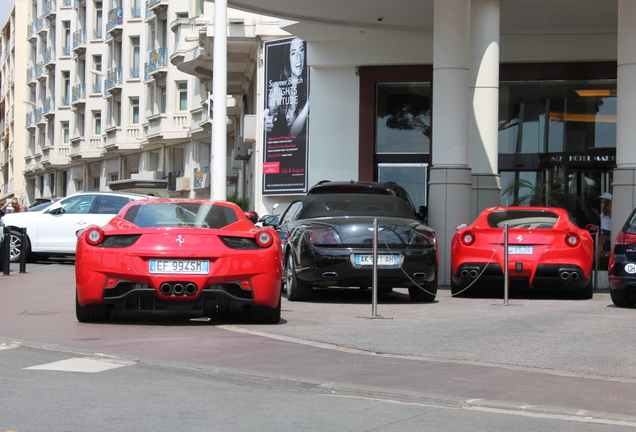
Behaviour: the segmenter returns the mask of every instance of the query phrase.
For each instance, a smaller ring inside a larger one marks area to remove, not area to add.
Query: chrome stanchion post
[[[508,239],[508,223],[505,223],[504,226],[504,305],[508,305],[509,272]]]
[[[378,252],[377,248],[378,234],[378,226],[377,219],[374,219],[373,225],[372,248],[372,257],[373,261],[372,268],[372,317],[375,318],[377,317],[377,268]]]

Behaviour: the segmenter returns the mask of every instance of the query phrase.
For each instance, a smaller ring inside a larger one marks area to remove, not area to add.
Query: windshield
[[[137,205],[130,208],[123,218],[142,228],[155,227],[187,227],[210,228],[220,229],[239,220],[233,209],[229,207],[204,203],[180,202],[173,202],[171,203],[150,203]]]
[[[332,217],[339,216],[387,217],[408,218],[414,218],[413,212],[406,201],[390,195],[357,195],[341,194],[327,196],[320,195],[319,198],[308,202],[302,211],[300,218]]]

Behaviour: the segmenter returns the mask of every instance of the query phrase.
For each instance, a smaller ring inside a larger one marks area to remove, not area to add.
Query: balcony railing
[[[104,85],[104,90],[109,90],[114,87],[122,84],[123,80],[123,76],[122,67],[117,67],[108,70],[106,75],[106,79]]]
[[[102,39],[103,35],[102,33],[102,29],[100,28],[98,29],[94,29],[93,34],[93,38],[96,39]]]
[[[44,3],[44,15],[46,16],[52,13],[55,13],[56,9],[56,4],[55,0],[46,0]]]
[[[29,82],[35,79],[35,68],[33,67],[27,69],[27,82]]]
[[[78,84],[72,87],[72,103],[75,103],[86,99],[86,86],[83,82],[82,84]]]
[[[139,7],[131,7],[131,17],[136,18],[140,18],[141,16],[141,8]]]
[[[27,112],[25,122],[27,127],[33,124],[34,120],[34,112]]]
[[[167,48],[160,48],[150,52],[149,57],[150,59],[148,63],[148,72],[151,74],[157,70],[161,68],[167,67]]]
[[[86,29],[82,29],[75,31],[73,34],[73,49],[77,49],[79,47],[85,46],[86,44]]]
[[[30,38],[35,35],[35,24],[33,23],[31,23],[27,25],[27,38]]]
[[[123,8],[116,8],[111,10],[108,14],[108,21],[106,25],[106,31],[108,32],[114,28],[123,24]]]
[[[42,114],[45,115],[49,114],[54,112],[55,108],[55,99],[54,97],[50,97],[43,100]]]
[[[55,60],[55,51],[54,47],[50,47],[45,50],[44,55],[43,65],[48,65],[49,63],[53,63]]]
[[[42,77],[44,74],[45,69],[44,67],[44,63],[42,62],[37,62],[35,66],[35,74],[36,78]]]

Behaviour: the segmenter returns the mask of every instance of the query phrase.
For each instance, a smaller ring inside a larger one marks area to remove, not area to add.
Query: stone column
[[[613,187],[612,216],[612,241],[636,204],[636,151],[636,121],[636,69],[636,28],[633,24],[636,20],[636,3],[632,0],[618,0],[618,39],[617,128],[616,158],[617,166],[614,171]]]
[[[457,224],[463,222],[471,222],[471,172],[468,166],[469,60],[470,39],[470,0],[435,0],[434,7],[433,107],[432,128],[432,166],[430,170],[429,205],[429,223],[437,233],[440,256],[439,285],[450,285],[450,243]]]
[[[498,170],[498,119],[499,97],[499,40],[500,18],[500,0],[471,0],[471,25],[470,98],[469,127],[469,159],[472,172],[472,198],[471,215],[473,220],[485,208],[500,205],[500,178]]]

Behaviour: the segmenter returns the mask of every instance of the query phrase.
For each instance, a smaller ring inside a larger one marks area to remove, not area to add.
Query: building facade
[[[2,97],[0,107],[2,155],[0,196],[3,200],[16,196],[27,206],[36,198],[62,196],[85,190],[110,190],[143,193],[166,197],[210,197],[211,117],[213,99],[211,89],[212,65],[208,35],[214,24],[214,4],[200,1],[185,2],[121,0],[18,0],[2,34]],[[227,98],[227,190],[254,202],[252,179],[254,162],[250,163],[256,127],[256,67],[262,40],[289,35],[278,28],[278,20],[240,11],[230,11],[227,24],[230,66]],[[16,80],[15,76],[26,77],[25,81]]]

